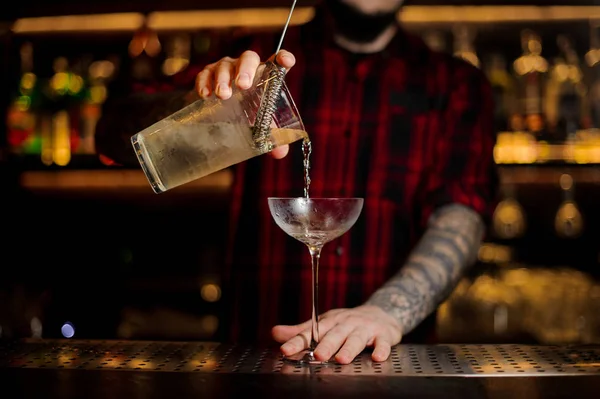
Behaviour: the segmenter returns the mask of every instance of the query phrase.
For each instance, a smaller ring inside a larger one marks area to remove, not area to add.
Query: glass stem
[[[312,271],[312,326],[309,351],[314,351],[319,341],[318,316],[319,318],[318,303],[318,272],[319,262],[322,246],[310,246],[309,249],[311,257]]]

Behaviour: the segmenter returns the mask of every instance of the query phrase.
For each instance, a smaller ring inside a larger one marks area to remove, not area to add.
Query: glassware
[[[213,95],[207,99],[199,99],[167,117],[132,136],[131,141],[140,164],[155,193],[160,193],[213,173],[256,156],[264,154],[279,146],[292,143],[308,136],[303,123],[285,82],[281,82],[281,93],[275,101],[270,129],[260,142],[253,133],[254,122],[260,119],[259,111],[270,84],[275,84],[271,73],[277,65],[270,62],[260,65],[251,89],[239,90],[234,85],[232,97],[224,101]]]
[[[307,246],[311,257],[312,267],[312,325],[308,349],[286,358],[286,360],[300,364],[323,364],[328,362],[317,360],[314,356],[314,351],[319,341],[318,320],[318,272],[320,253],[325,244],[345,234],[355,223],[360,215],[363,205],[363,198],[313,198],[300,197],[296,198],[268,198],[269,209],[277,225],[289,235]]]

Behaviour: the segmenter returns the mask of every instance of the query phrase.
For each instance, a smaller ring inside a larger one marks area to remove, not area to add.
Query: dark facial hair
[[[396,21],[396,16],[398,9],[374,14],[365,14],[352,5],[347,4],[341,0],[326,0],[325,3],[329,10],[334,21],[336,32],[348,40],[358,43],[368,43],[374,40],[384,31]]]

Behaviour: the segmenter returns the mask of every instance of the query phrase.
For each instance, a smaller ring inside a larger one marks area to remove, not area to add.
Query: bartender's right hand
[[[235,84],[240,90],[245,90],[251,87],[257,70],[261,62],[260,57],[256,52],[248,50],[242,53],[239,58],[225,57],[214,63],[208,65],[196,76],[196,90],[200,97],[207,98],[213,93],[218,97],[225,100],[231,97],[232,93],[232,84]],[[276,63],[284,67],[288,71],[294,66],[296,61],[293,54],[285,50],[281,50],[276,56]],[[271,152],[272,156],[277,159],[285,157],[289,150],[288,144],[276,148]],[[268,60],[273,60],[274,55]]]

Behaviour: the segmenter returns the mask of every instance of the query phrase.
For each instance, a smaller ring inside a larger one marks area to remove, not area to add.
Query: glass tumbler
[[[161,193],[270,151],[279,146],[289,144],[307,136],[303,123],[287,87],[283,81],[281,88],[281,92],[272,108],[272,121],[266,139],[267,145],[257,145],[253,135],[253,126],[259,109],[271,82],[271,69],[279,67],[269,62],[260,65],[251,88],[239,91],[234,84],[232,96],[226,100],[222,100],[213,95],[207,99],[199,99],[132,136],[131,141],[138,160],[154,192]]]

